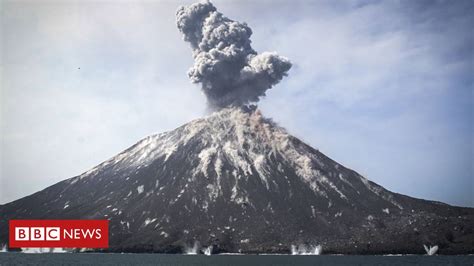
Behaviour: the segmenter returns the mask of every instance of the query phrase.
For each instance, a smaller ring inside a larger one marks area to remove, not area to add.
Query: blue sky
[[[392,191],[417,197],[474,207],[473,80],[474,43],[473,28],[474,3],[469,1],[213,1],[219,10],[232,19],[247,22],[253,30],[252,45],[258,52],[275,51],[291,59],[294,65],[288,77],[270,91],[259,105],[265,115],[272,118],[291,133],[317,148],[330,157]],[[40,190],[61,180],[80,174],[128,147],[147,135],[172,129],[206,114],[205,97],[200,93],[199,87],[188,82],[186,71],[192,64],[191,49],[182,39],[175,25],[174,16],[177,7],[191,1],[54,1],[1,1],[1,88],[0,205]]]

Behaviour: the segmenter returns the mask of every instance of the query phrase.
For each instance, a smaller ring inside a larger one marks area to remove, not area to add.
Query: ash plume
[[[285,76],[292,65],[288,59],[273,52],[265,52],[258,54],[251,46],[250,37],[253,31],[246,24],[231,20],[218,11],[210,1],[202,1],[201,2],[179,7],[176,14],[177,27],[184,36],[184,40],[190,43],[193,50],[194,64],[188,71],[188,75],[193,83],[201,83],[203,91],[207,98],[209,106],[214,109],[218,109],[228,106],[240,106],[258,102],[260,97],[264,96],[266,91],[276,84]]]

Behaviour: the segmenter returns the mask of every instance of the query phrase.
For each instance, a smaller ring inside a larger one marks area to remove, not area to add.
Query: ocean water
[[[44,254],[0,253],[0,265],[100,265],[242,265],[246,266],[277,265],[470,265],[474,265],[474,256],[422,256],[418,255],[398,256],[331,256],[327,255],[313,256],[273,255],[215,255],[211,256],[197,255],[175,255],[153,254],[64,254],[54,253]]]

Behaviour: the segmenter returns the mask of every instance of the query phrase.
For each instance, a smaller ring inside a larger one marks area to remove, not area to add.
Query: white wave
[[[437,245],[433,246],[429,246],[429,247],[425,245],[423,245],[425,250],[427,254],[427,255],[432,256],[430,255],[435,255],[438,250],[438,246]]]
[[[320,245],[312,246],[314,245],[305,245],[301,244],[297,246],[295,245],[291,245],[291,254],[294,255],[320,255],[322,252],[322,246]]]
[[[190,247],[186,246],[185,249],[185,254],[190,255],[197,255],[199,250],[199,245],[197,241],[196,241],[192,247]]]
[[[66,253],[70,252],[66,249],[62,248],[21,248],[21,252],[24,253]]]
[[[207,247],[202,250],[205,255],[210,256],[212,253],[213,247],[211,246],[209,246]]]

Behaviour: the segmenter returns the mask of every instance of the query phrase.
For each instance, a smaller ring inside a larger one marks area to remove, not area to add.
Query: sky
[[[265,116],[273,119],[291,133],[340,163],[392,191],[415,197],[445,202],[453,205],[474,207],[474,145],[473,141],[474,105],[473,76],[474,70],[474,1],[401,0],[371,1],[295,1],[285,0],[243,1],[215,0],[214,5],[229,18],[248,23],[253,30],[252,47],[259,52],[276,51],[294,63],[288,77],[269,91],[258,105]],[[34,193],[62,180],[78,175],[115,155],[148,135],[173,129],[191,120],[207,115],[206,100],[198,85],[189,83],[186,73],[193,62],[190,45],[183,41],[175,23],[175,12],[178,6],[192,1],[26,1],[0,1],[0,205]]]

